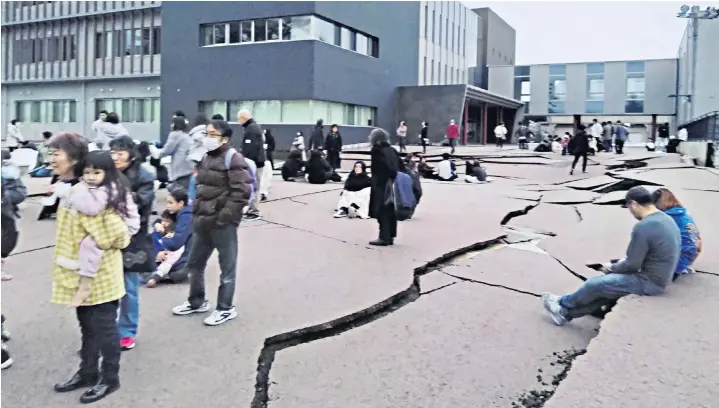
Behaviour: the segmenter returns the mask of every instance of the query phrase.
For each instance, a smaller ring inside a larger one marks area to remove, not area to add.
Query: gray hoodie
[[[96,132],[97,135],[95,143],[102,143],[102,150],[110,150],[109,142],[117,138],[123,136],[129,136],[129,133],[122,124],[113,124],[99,119],[92,124],[91,129]]]
[[[189,153],[188,158],[192,162],[197,162],[201,161],[207,151],[203,145],[203,139],[206,133],[206,125],[199,125],[192,128],[189,132],[189,136],[192,142],[192,146]]]
[[[180,131],[171,131],[165,144],[159,154],[159,158],[171,156],[171,163],[168,167],[168,180],[174,181],[182,177],[192,175],[194,168],[188,158],[190,150],[192,146],[192,141],[187,133]]]

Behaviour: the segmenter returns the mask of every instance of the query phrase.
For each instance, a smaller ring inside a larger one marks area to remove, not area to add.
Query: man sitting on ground
[[[559,297],[550,293],[542,293],[542,300],[544,307],[557,325],[562,326],[573,319],[590,314],[626,295],[632,294],[649,296],[662,294],[673,276],[678,261],[681,248],[681,240],[680,231],[670,216],[666,215],[655,206],[652,194],[644,187],[638,186],[630,189],[626,194],[625,205],[639,222],[634,226],[625,258],[613,264],[603,266],[602,271],[605,275],[587,279],[581,287],[574,293]]]
[[[437,174],[437,179],[441,181],[452,181],[458,178],[456,172],[456,166],[454,162],[450,158],[450,154],[444,152],[442,156],[443,160],[439,162],[436,170]]]

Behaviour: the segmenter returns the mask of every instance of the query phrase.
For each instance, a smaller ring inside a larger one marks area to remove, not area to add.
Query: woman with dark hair
[[[71,177],[67,174],[56,171],[52,165],[53,161],[53,157],[57,156],[59,152],[53,152],[49,158],[50,165],[53,169],[54,174],[51,180],[51,185],[49,191],[49,196],[42,199],[43,207],[38,216],[38,220],[43,220],[55,217],[57,212],[60,199],[57,192],[67,192],[73,186],[79,182],[79,178],[82,176],[83,166],[82,161],[88,152],[87,140],[83,137],[74,133],[61,133],[51,138],[47,145],[49,151],[58,148],[53,146],[63,145],[64,149],[64,156],[60,159],[56,160],[60,166],[66,166],[65,162],[73,163],[71,169],[75,169],[75,173]]]
[[[302,159],[302,153],[298,150],[294,150],[289,153],[287,158],[283,164],[281,170],[281,176],[284,181],[294,182],[298,178],[303,178],[305,173],[301,172],[305,165],[305,163]]]
[[[700,233],[693,218],[688,214],[686,208],[678,198],[668,188],[658,188],[653,194],[656,208],[673,218],[681,233],[681,250],[678,263],[674,275],[674,280],[680,275],[694,272],[691,266],[702,250],[702,241]]]
[[[367,173],[366,164],[362,161],[357,161],[345,182],[344,188],[340,195],[340,199],[335,213],[333,218],[345,218],[343,217],[369,219],[369,201],[371,190],[371,180]]]
[[[338,125],[334,124],[331,127],[330,131],[325,139],[324,146],[327,155],[327,159],[329,163],[333,170],[335,170],[341,167],[341,160],[340,156],[342,148],[342,139],[339,130]]]
[[[187,122],[185,118],[180,116],[172,118],[171,131],[163,148],[155,153],[154,157],[160,159],[167,156],[171,156],[171,162],[168,169],[168,178],[170,182],[178,184],[188,190],[189,184],[194,168],[188,159],[192,146],[192,142],[187,132]]]
[[[371,146],[371,188],[369,208],[369,217],[377,219],[379,226],[379,237],[375,240],[371,241],[369,245],[382,246],[393,245],[397,232],[397,220],[395,212],[395,204],[393,198],[393,184],[398,172],[403,170],[404,166],[396,151],[389,143],[389,134],[381,128],[376,128],[368,135]]]
[[[324,157],[322,152],[318,150],[312,150],[310,153],[310,158],[305,167],[307,178],[310,184],[324,184],[329,181],[340,182],[341,178],[332,168],[328,161]]]
[[[76,310],[82,336],[81,361],[80,368],[70,380],[55,385],[54,391],[64,393],[91,386],[80,398],[81,403],[91,403],[99,400],[119,389],[119,364],[121,352],[116,319],[117,315],[118,301],[125,293],[122,277],[122,255],[117,246],[128,245],[128,231],[120,218],[116,217],[111,225],[104,225],[100,217],[93,218],[80,214],[69,207],[68,199],[72,192],[72,185],[77,183],[83,172],[85,158],[88,152],[87,140],[80,135],[71,133],[61,133],[53,137],[48,146],[53,152],[50,158],[50,163],[59,180],[53,187],[54,193],[60,200],[57,216],[57,235],[52,276],[52,303],[70,305],[80,286],[77,271],[57,261],[64,259],[78,259],[80,242],[86,234],[103,241],[114,242],[103,256],[101,265],[92,282],[90,294]]]
[[[271,130],[268,128],[263,129],[264,133],[265,145],[266,157],[270,164],[270,170],[274,170],[273,154],[276,148],[276,142]]]

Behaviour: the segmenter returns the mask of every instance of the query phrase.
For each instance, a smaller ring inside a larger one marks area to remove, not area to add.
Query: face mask
[[[209,151],[213,151],[219,148],[221,145],[220,141],[218,139],[209,137],[204,137],[202,143],[203,143],[203,147],[207,149]]]

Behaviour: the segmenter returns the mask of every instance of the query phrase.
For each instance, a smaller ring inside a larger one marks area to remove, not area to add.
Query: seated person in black
[[[324,156],[321,151],[313,150],[306,165],[306,172],[309,183],[314,184],[324,184],[328,181],[341,182],[342,180],[340,176],[334,171],[329,163]]]
[[[477,159],[475,159],[470,161],[466,161],[465,182],[470,183],[479,183],[487,181],[487,175],[486,170],[482,167],[480,161]]]
[[[302,168],[306,165],[302,160],[301,150],[296,150],[290,152],[288,156],[281,169],[282,177],[284,181],[289,181],[294,182],[296,178],[303,177]]]
[[[438,177],[435,172],[435,168],[428,164],[423,156],[418,154],[419,160],[417,164],[417,171],[421,177],[428,179],[437,179]]]

